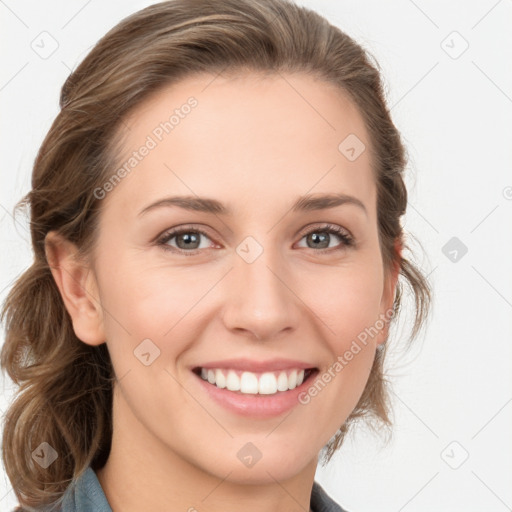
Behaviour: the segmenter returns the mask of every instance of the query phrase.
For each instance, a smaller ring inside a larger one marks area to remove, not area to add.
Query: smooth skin
[[[230,411],[210,400],[191,368],[210,361],[245,357],[260,361],[283,357],[308,362],[325,372],[362,332],[392,308],[398,276],[396,269],[385,273],[378,235],[375,180],[371,167],[368,135],[360,113],[342,90],[306,74],[262,74],[247,72],[221,76],[195,75],[160,90],[136,108],[121,125],[125,137],[120,165],[146,141],[156,127],[192,96],[199,102],[103,199],[95,258],[86,265],[73,258],[77,248],[52,233],[47,236],[47,255],[77,337],[89,345],[107,344],[117,378],[114,389],[112,450],[105,466],[96,473],[114,512],[189,510],[220,512],[268,512],[308,510],[319,452],[355,408],[367,381],[378,344],[386,342],[387,328],[380,331],[307,405],[298,404],[288,413],[268,419],[247,418]],[[234,212],[230,215],[191,211],[176,206],[155,208],[140,215],[145,207],[165,197],[180,195],[217,199]],[[320,210],[292,211],[291,206],[301,195],[346,194],[361,200],[365,209],[350,203]],[[337,147],[351,132],[366,144],[366,150],[352,162]],[[236,248],[250,235],[264,251],[250,264],[239,255]],[[263,456],[252,468],[243,465],[236,454],[248,441],[257,446]],[[151,364],[145,366],[133,352],[147,338],[161,351]],[[157,239],[174,227],[183,227],[199,239],[190,249],[179,235],[158,246]],[[353,237],[355,245],[347,247],[338,235],[325,233],[326,222],[338,226]],[[327,241],[319,247],[308,233],[312,231]]]

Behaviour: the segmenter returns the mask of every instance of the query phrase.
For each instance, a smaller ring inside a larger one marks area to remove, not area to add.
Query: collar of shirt
[[[113,512],[108,502],[94,470],[89,466],[68,488],[60,501],[60,508],[51,512]],[[348,512],[331,499],[319,483],[315,481],[313,485],[310,503],[310,512]]]

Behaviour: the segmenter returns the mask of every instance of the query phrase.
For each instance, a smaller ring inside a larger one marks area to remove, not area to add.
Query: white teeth
[[[295,370],[293,370],[288,378],[289,384],[290,389],[294,389],[297,385],[297,371]]]
[[[280,391],[286,391],[289,389],[288,384],[288,378],[286,374],[286,372],[282,371],[279,375],[278,379],[277,380],[277,389]]]
[[[226,380],[226,388],[231,391],[239,391],[240,389],[240,379],[237,374],[233,371],[229,369],[228,374]]]
[[[293,369],[287,374],[285,370],[278,372],[266,372],[261,374],[245,371],[240,374],[233,370],[209,369],[201,368],[201,377],[210,383],[220,388],[225,388],[231,391],[239,391],[244,394],[261,394],[270,395],[293,389],[303,383],[305,371],[304,369]]]
[[[267,372],[269,373],[265,373],[260,377],[258,390],[259,394],[275,394],[277,391],[277,379],[273,373]]]
[[[220,388],[225,388],[226,386],[226,379],[224,375],[221,370],[217,369],[215,372],[215,384]]]
[[[240,381],[240,390],[242,393],[253,394],[258,394],[258,380],[257,376],[253,373],[249,372],[243,372]]]

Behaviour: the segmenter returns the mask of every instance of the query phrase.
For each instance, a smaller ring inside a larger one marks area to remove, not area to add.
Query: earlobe
[[[85,343],[92,345],[99,345],[105,341],[103,322],[103,313],[99,297],[97,283],[92,269],[77,258],[78,249],[76,245],[52,231],[45,236],[45,253],[54,279],[59,290],[65,306],[72,320],[73,328],[77,337]]]

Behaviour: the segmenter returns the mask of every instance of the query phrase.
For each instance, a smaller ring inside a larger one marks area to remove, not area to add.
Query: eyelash
[[[184,227],[164,233],[161,237],[157,239],[157,245],[166,251],[169,251],[187,256],[192,256],[205,249],[185,250],[169,246],[167,243],[173,238],[182,234],[189,233],[198,233],[210,239],[210,236],[204,231],[198,228],[189,227]],[[313,251],[322,253],[343,250],[343,249],[355,246],[355,240],[341,227],[331,224],[325,224],[325,225],[312,229],[302,235],[300,240],[312,233],[327,233],[337,235],[342,241],[339,247],[326,248]]]

